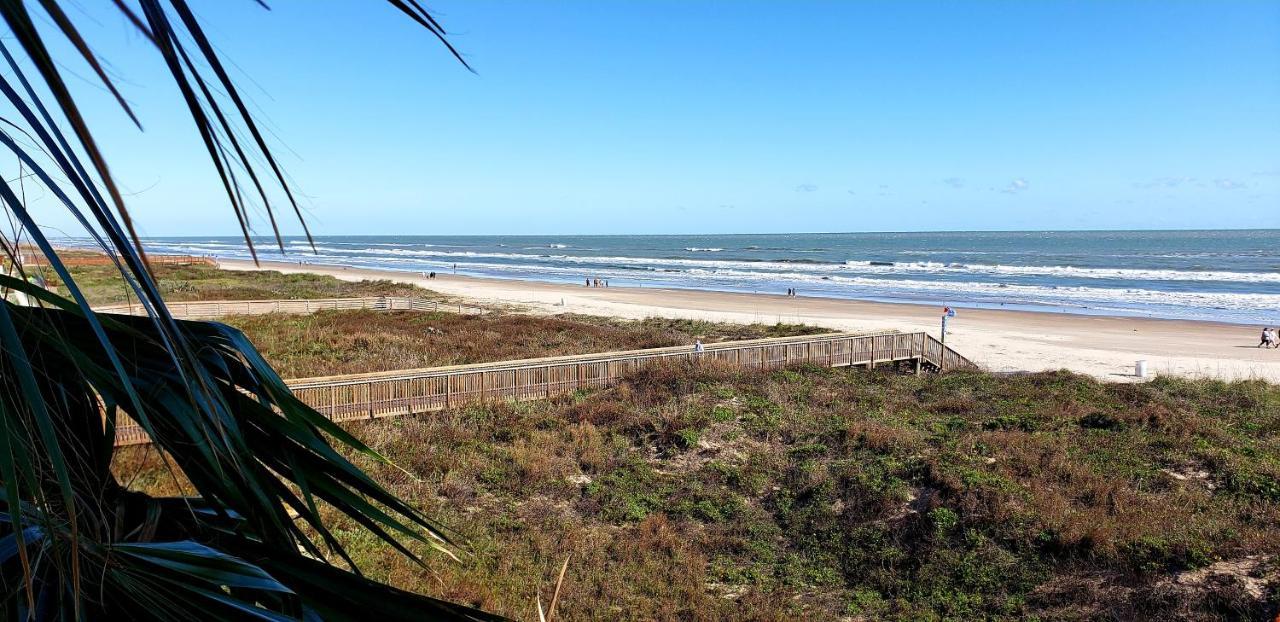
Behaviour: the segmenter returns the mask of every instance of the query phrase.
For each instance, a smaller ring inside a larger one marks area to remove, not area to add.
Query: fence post
[[[367,392],[366,397],[368,404],[369,419],[374,419],[374,411],[373,388],[373,381],[367,382]]]

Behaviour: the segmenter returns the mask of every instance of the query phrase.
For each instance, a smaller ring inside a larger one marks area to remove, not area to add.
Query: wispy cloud
[[[804,183],[796,186],[794,190],[797,192],[814,192],[818,190],[818,186],[814,184],[808,183]]]
[[[1213,183],[1217,188],[1225,190],[1236,190],[1246,188],[1248,184],[1237,180],[1225,178],[1214,179]]]
[[[1023,178],[1015,178],[1000,191],[1007,194],[1015,194],[1023,192],[1029,188],[1029,183]]]
[[[954,177],[950,177],[943,180],[942,179],[943,183],[953,188],[959,189],[965,187],[965,182],[962,178]]]
[[[1134,184],[1135,187],[1147,189],[1174,188],[1192,184],[1196,181],[1195,178],[1182,176],[1165,176],[1142,182],[1138,182]]]

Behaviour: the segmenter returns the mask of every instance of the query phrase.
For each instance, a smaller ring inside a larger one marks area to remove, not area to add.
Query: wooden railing
[[[85,251],[73,252],[60,253],[60,259],[63,264],[69,267],[92,266],[115,266],[113,259],[103,253]],[[212,257],[202,256],[180,255],[148,254],[147,259],[152,266],[163,265],[175,266],[198,265],[218,267],[217,260]],[[24,265],[32,266],[48,264],[43,254],[24,253],[21,258]]]
[[[231,300],[176,302],[167,302],[166,306],[174,317],[186,319],[205,319],[233,315],[252,315],[270,313],[310,313],[329,310],[355,310],[359,309],[433,311],[439,310],[439,303],[427,299],[404,297],[367,297],[361,298],[300,299],[296,300]],[[134,315],[146,315],[145,307],[136,303],[95,307],[95,311],[102,313],[118,313]]]
[[[335,421],[376,418],[454,408],[481,402],[542,399],[567,394],[579,389],[608,385],[649,363],[666,360],[695,362],[713,361],[772,370],[790,365],[813,364],[832,367],[911,363],[918,372],[923,368],[946,370],[977,369],[973,363],[924,332],[869,335],[831,334],[707,344],[704,352],[696,353],[688,346],[605,353],[292,380],[286,382],[298,398]],[[116,445],[145,443],[150,441],[140,427],[130,422],[117,428]]]

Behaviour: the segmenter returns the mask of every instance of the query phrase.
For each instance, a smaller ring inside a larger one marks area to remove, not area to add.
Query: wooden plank
[[[542,399],[567,394],[581,388],[609,385],[644,365],[663,360],[693,360],[689,346],[534,359],[286,381],[299,399],[336,421],[380,417],[455,408],[487,400],[521,400]],[[837,334],[765,339],[707,345],[702,359],[765,369],[781,367],[791,363],[821,363],[833,366],[866,365],[903,360],[914,360],[944,370],[977,369],[972,362],[926,333],[869,335]],[[150,442],[137,424],[123,420],[117,430],[117,445]]]

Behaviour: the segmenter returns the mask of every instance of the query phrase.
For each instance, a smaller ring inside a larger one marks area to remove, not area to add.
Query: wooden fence
[[[68,252],[60,252],[59,257],[63,264],[69,267],[86,266],[115,266],[112,258],[103,253],[92,251],[80,251],[72,250]],[[203,256],[179,255],[149,254],[146,259],[152,266],[163,265],[178,266],[191,265],[218,266],[217,260],[211,257]],[[24,265],[34,266],[48,264],[47,260],[43,254],[24,253],[21,258]]]
[[[366,297],[360,298],[300,299],[296,300],[223,300],[211,301],[167,302],[166,306],[174,317],[186,319],[208,319],[231,315],[251,315],[271,313],[290,313],[301,314],[329,310],[351,310],[366,309],[390,311],[394,310],[439,311],[439,303],[421,298],[397,297]],[[136,302],[125,305],[95,307],[95,311],[102,313],[117,313],[135,315],[145,315],[145,308]]]
[[[909,363],[917,370],[938,370],[977,369],[973,363],[924,332],[868,335],[842,333],[707,344],[703,353],[695,353],[687,346],[581,355],[293,380],[286,381],[297,397],[336,422],[427,412],[489,401],[544,399],[586,388],[612,384],[625,375],[657,360],[713,361],[772,370],[801,363],[835,367]],[[130,423],[117,427],[117,446],[150,442],[138,425]]]

